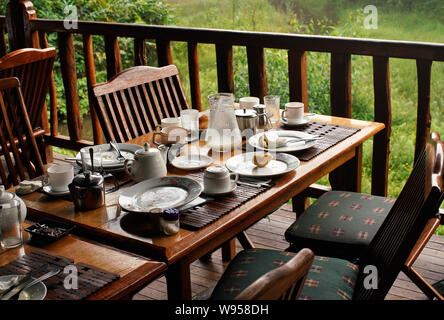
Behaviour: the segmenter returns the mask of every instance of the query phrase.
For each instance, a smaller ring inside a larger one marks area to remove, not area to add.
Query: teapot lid
[[[4,185],[0,185],[0,204],[6,204],[10,202],[10,201],[14,199],[15,195],[12,193],[6,191]]]
[[[98,173],[92,172],[88,170],[85,171],[85,172],[77,174],[72,181],[73,185],[78,186],[85,187],[89,187],[96,186],[102,184],[104,180],[103,176]]]
[[[266,113],[266,106],[263,104],[258,104],[253,107],[253,108],[258,114],[262,114]]]
[[[155,148],[151,148],[149,143],[145,143],[144,146],[144,148],[142,149],[137,150],[135,153],[136,157],[138,155],[143,156],[147,155],[151,155],[159,152],[159,150]]]
[[[255,110],[249,109],[236,109],[235,112],[236,117],[248,118],[252,118],[257,116],[257,114]]]

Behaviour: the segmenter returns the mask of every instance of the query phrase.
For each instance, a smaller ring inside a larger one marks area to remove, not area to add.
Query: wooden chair
[[[384,299],[405,264],[411,252],[429,221],[433,218],[444,198],[443,180],[444,176],[444,145],[439,139],[439,135],[432,133],[432,138],[428,141],[425,149],[418,158],[413,171],[391,211],[378,230],[365,253],[358,262],[351,261],[340,258],[316,255],[301,292],[300,299],[338,299],[377,300]],[[288,251],[280,252],[275,250],[257,249],[251,249],[240,252],[230,264],[214,290],[212,297],[216,299],[231,299],[235,297],[236,291],[241,292],[259,277],[288,261]],[[373,275],[373,283],[376,287],[365,286],[365,280],[369,273],[365,268],[372,265],[377,273]]]
[[[5,161],[0,163],[0,177],[5,188],[9,188],[11,185],[17,185],[20,181],[42,175],[46,172],[38,149],[36,141],[24,102],[20,87],[20,82],[16,77],[0,79],[0,150]]]
[[[142,66],[134,67],[121,72],[107,82],[93,87],[95,98],[94,106],[107,141],[125,142],[131,139],[155,130],[156,126],[160,124],[161,119],[168,117],[180,117],[180,111],[189,107],[179,76],[178,68],[172,64],[161,68]]]
[[[285,236],[292,246],[287,250],[296,251],[304,247],[310,247],[316,254],[342,258],[354,261],[358,261],[365,255],[372,240],[386,218],[395,210],[397,202],[403,199],[393,199],[350,192],[334,191],[324,194],[310,207],[287,229]],[[430,218],[402,269],[411,280],[431,299],[435,298],[442,299],[443,297],[413,268],[413,264],[439,225],[440,221],[440,216],[437,210],[435,215]],[[418,184],[416,187],[418,191],[424,188],[424,184]],[[440,136],[433,134],[436,139]],[[336,229],[336,236],[333,235]]]
[[[40,49],[28,48],[23,48],[10,53],[0,59],[0,78],[15,77],[19,79],[24,100],[29,117],[30,122],[34,132],[34,135],[39,136],[45,133],[42,129],[42,119],[47,123],[48,119],[45,108],[46,97],[49,87],[56,52],[55,48]]]

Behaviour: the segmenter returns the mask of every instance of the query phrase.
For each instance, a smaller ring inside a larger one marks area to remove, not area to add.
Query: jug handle
[[[128,167],[128,165],[131,161],[132,164],[133,160],[131,159],[125,159],[124,164],[125,172],[130,175],[132,176],[131,169],[132,168]]]

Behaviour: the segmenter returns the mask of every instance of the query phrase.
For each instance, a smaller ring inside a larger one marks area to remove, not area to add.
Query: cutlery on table
[[[288,139],[285,141],[285,145],[286,144],[290,142],[301,142],[301,141],[305,142],[305,143],[314,141],[323,139],[323,137],[317,136],[313,136],[315,137],[307,138],[294,138]]]
[[[24,290],[30,287],[31,287],[37,283],[45,280],[53,276],[58,274],[60,272],[60,268],[55,268],[38,278],[31,281],[31,282],[28,281],[22,285],[20,290],[17,286],[14,291],[9,293],[8,295],[3,296],[1,300],[9,300],[15,296],[18,295]]]
[[[116,142],[112,141],[111,140],[110,145],[112,148],[113,149],[117,152],[117,160],[122,161],[124,161],[126,158],[122,155],[118,146]]]
[[[18,292],[22,290],[32,279],[35,275],[46,270],[49,266],[49,265],[50,264],[46,263],[40,266],[35,270],[31,272],[28,273],[23,279],[19,281],[13,286],[10,289],[3,293],[3,294],[0,298],[0,300],[8,300]]]

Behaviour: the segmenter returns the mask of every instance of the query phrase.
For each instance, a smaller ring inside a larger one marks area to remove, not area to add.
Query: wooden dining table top
[[[155,261],[110,247],[75,235],[70,234],[54,242],[36,246],[29,242],[30,236],[25,230],[23,236],[24,244],[15,248],[7,249],[0,248],[0,267],[5,265],[35,250],[42,250],[58,256],[62,256],[74,260],[74,263],[82,263],[111,273],[118,274],[120,278],[96,292],[87,299],[101,300],[127,298],[127,296],[135,293],[162,274],[167,268],[166,264],[161,262]],[[33,225],[31,221],[24,221],[23,228]]]
[[[134,183],[127,184],[117,191],[106,195],[106,205],[98,209],[80,212],[75,210],[74,205],[71,201],[51,197],[39,192],[35,192],[22,197],[28,209],[28,214],[34,218],[44,218],[77,225],[77,230],[81,230],[84,235],[108,244],[165,262],[169,265],[181,259],[196,259],[213,249],[211,242],[218,243],[228,239],[251,225],[330,172],[355,156],[356,148],[368,139],[384,128],[384,124],[373,122],[320,115],[311,118],[315,121],[361,129],[354,134],[323,152],[309,161],[301,161],[301,165],[294,171],[274,179],[275,185],[207,226],[195,231],[191,231],[183,228],[176,234],[171,236],[166,236],[158,234],[144,234],[140,231],[143,226],[142,218],[134,216],[134,228],[138,230],[133,232],[131,228],[122,229],[121,221],[125,216],[138,214],[124,212],[121,208],[118,201],[121,190]],[[146,142],[152,142],[152,133],[131,140],[127,143],[142,145]],[[173,168],[169,165],[168,170],[168,175],[185,175],[189,172]],[[224,164],[224,160],[217,155],[212,155],[215,164]]]

